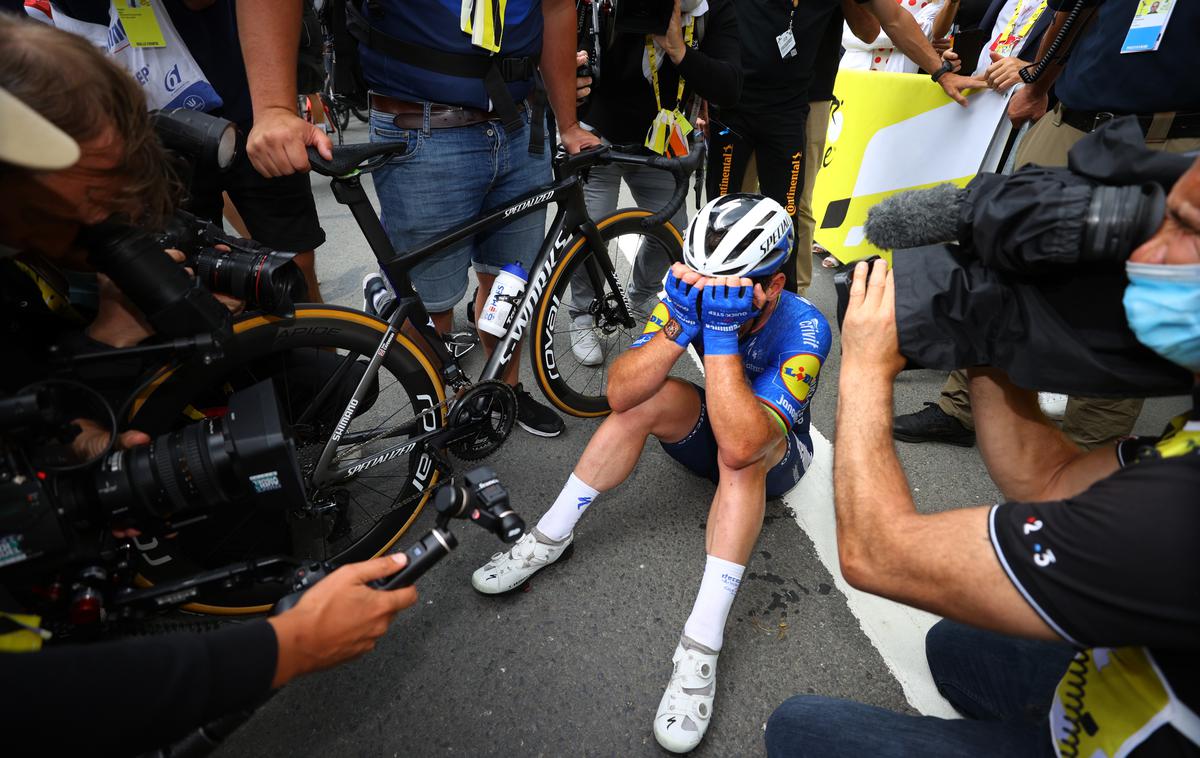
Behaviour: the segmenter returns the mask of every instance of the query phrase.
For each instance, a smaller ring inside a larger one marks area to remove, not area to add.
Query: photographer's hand
[[[687,49],[682,32],[681,9],[679,0],[675,0],[673,12],[665,35],[653,35],[654,42],[661,46],[670,58],[673,64],[678,65],[686,53]]]
[[[124,348],[137,345],[155,332],[142,313],[106,275],[98,274],[98,308],[96,316],[86,328],[85,333],[91,340],[116,348]]]
[[[899,351],[897,327],[895,321],[895,294],[894,275],[886,261],[879,259],[869,265],[863,260],[856,265],[842,329],[842,371],[843,381],[851,374],[882,378],[890,382],[904,368],[905,360]]]
[[[584,101],[591,93],[592,76],[576,76],[576,105],[582,105]],[[588,55],[586,51],[577,51],[576,60],[577,67],[582,67],[588,64]]]
[[[377,640],[387,632],[390,621],[397,612],[414,604],[418,598],[414,587],[388,591],[377,590],[367,585],[369,581],[390,576],[407,564],[407,557],[401,552],[362,562],[343,566],[307,591],[295,607],[267,621],[274,627],[278,642],[278,660],[272,686],[277,688],[299,675],[328,668],[361,655],[373,649]]]
[[[247,140],[246,152],[254,168],[264,177],[276,177],[306,171],[310,168],[306,150],[307,146],[315,146],[323,158],[332,161],[332,141],[321,129],[298,116],[295,111],[279,108],[269,108],[255,114],[255,120]]]
[[[85,418],[76,418],[71,423],[79,427],[80,431],[71,442],[72,455],[79,461],[88,461],[103,453],[108,446],[111,438],[111,431],[93,420]],[[122,450],[141,445],[148,444],[152,439],[145,433],[134,429],[121,433],[118,437],[115,449]]]

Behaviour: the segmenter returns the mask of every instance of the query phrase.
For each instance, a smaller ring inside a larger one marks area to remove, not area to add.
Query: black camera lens
[[[274,251],[255,252],[240,250],[225,251],[212,247],[199,248],[191,261],[197,278],[211,291],[230,295],[246,302],[249,308],[283,314],[291,311],[294,303],[307,298],[307,286],[303,275],[291,254]]]
[[[188,517],[215,508],[251,502],[257,507],[286,508],[299,506],[304,500],[303,478],[299,468],[292,440],[284,433],[274,388],[269,379],[232,396],[226,416],[202,421],[162,435],[149,444],[112,454],[97,471],[64,480],[58,491],[70,509],[85,521],[143,523],[146,519],[171,522],[176,526]]]

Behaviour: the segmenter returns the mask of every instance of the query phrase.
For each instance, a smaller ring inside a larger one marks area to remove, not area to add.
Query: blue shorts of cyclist
[[[719,478],[718,447],[707,411],[705,390],[700,386],[693,384],[700,397],[700,414],[695,426],[682,440],[672,443],[659,443],[666,453],[697,475],[717,483]],[[766,498],[773,499],[781,497],[797,484],[811,463],[813,455],[811,438],[808,434],[798,435],[790,430],[787,435],[787,450],[781,461],[768,471],[766,479]]]

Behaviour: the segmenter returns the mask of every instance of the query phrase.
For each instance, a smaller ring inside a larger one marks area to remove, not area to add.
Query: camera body
[[[294,261],[295,253],[275,251],[256,242],[227,235],[215,225],[180,209],[169,221],[166,228],[155,240],[163,249],[172,248],[183,252],[198,281],[209,291],[229,295],[244,301],[248,308],[286,317],[294,316],[294,304],[307,298],[307,285],[302,272]],[[218,244],[227,247],[227,251],[219,249]]]
[[[900,194],[872,208],[865,236],[880,247],[897,249],[894,259],[898,343],[910,366],[945,370],[987,365],[1005,371],[1015,384],[1030,389],[1093,397],[1153,397],[1188,393],[1194,377],[1140,343],[1127,324],[1123,302],[1126,258],[1162,224],[1165,211],[1164,194],[1190,166],[1193,158],[1148,150],[1136,119],[1124,117],[1109,122],[1071,148],[1068,168],[1025,167],[1010,175],[980,175],[964,190],[943,187]],[[839,317],[848,296],[849,271],[834,277],[839,290]]]
[[[94,579],[86,596],[90,605],[103,608],[102,590],[119,589],[112,579],[129,572],[112,529],[136,529],[147,539],[178,531],[220,509],[295,509],[305,502],[304,484],[293,441],[284,428],[273,383],[265,381],[233,394],[224,417],[203,420],[159,436],[147,445],[112,452],[82,464],[62,466],[61,443],[68,443],[74,431],[70,420],[77,411],[51,381],[0,401],[0,576],[14,580],[14,586],[33,583],[49,586],[65,575],[73,584],[80,584],[74,568]],[[74,608],[67,608],[67,616],[76,616]]]

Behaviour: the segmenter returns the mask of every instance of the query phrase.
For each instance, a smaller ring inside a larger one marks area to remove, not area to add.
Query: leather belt
[[[1140,126],[1144,134],[1148,133],[1157,116],[1161,122],[1166,117],[1170,117],[1169,126],[1164,134],[1157,139],[1200,138],[1200,112],[1175,112],[1172,117],[1170,113],[1158,114],[1136,114]],[[1108,112],[1097,112],[1074,110],[1061,106],[1061,118],[1062,122],[1082,131],[1090,133],[1106,122],[1123,114]]]
[[[486,111],[476,108],[430,103],[429,128],[453,128],[502,119],[497,111]],[[420,102],[409,102],[374,93],[370,93],[370,107],[375,110],[394,115],[393,123],[397,128],[412,129],[424,129],[424,104]],[[519,103],[518,108],[522,107],[525,103]]]

